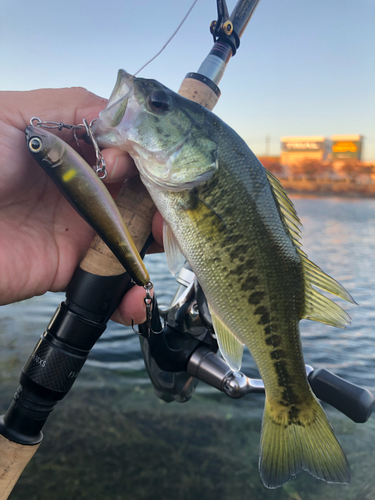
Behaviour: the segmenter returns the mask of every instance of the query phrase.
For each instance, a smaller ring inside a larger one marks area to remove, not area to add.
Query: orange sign
[[[339,141],[341,142],[336,142],[332,147],[332,151],[335,153],[343,153],[348,152],[355,153],[358,149],[358,148],[354,142],[350,141]]]

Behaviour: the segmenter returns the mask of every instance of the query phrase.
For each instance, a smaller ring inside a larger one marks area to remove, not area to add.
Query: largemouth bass
[[[73,207],[99,235],[111,250],[133,279],[139,285],[144,285],[149,282],[149,275],[140,256],[131,236],[124,223],[116,204],[103,183],[81,156],[66,143],[53,134],[39,127],[28,126],[25,132],[27,145],[29,150],[42,168],[49,175],[63,195]]]
[[[221,353],[232,369],[240,370],[244,344],[253,356],[265,385],[266,396],[261,439],[259,469],[265,486],[276,489],[304,469],[316,477],[334,483],[348,483],[350,479],[349,465],[323,410],[313,393],[306,378],[298,321],[305,318],[344,328],[350,321],[349,315],[337,305],[314,289],[313,285],[349,301],[354,302],[346,290],[307,258],[299,241],[299,220],[293,205],[278,180],[264,168],[243,140],[219,118],[199,105],[181,97],[154,80],[135,78],[120,70],[116,85],[106,109],[102,111],[93,132],[101,146],[113,145],[127,151],[134,158],[142,179],[165,221],[164,243],[169,265],[174,271],[180,251],[193,269],[206,295]]]

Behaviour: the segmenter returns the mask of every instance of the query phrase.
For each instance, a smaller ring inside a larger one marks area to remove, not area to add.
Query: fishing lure
[[[98,234],[111,250],[133,279],[139,285],[146,285],[150,280],[149,275],[127,228],[113,199],[102,182],[92,169],[83,159],[80,155],[65,142],[52,133],[32,124],[25,130],[27,147],[38,163],[54,182],[65,198],[82,217]]]

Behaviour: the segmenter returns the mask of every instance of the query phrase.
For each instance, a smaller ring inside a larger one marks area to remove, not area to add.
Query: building
[[[332,161],[352,160],[356,160],[360,161],[361,159],[363,143],[363,136],[359,135],[334,135],[330,137],[332,142],[331,153],[331,157]]]
[[[281,164],[290,166],[298,164],[305,160],[325,161],[330,153],[330,142],[323,136],[295,136],[291,137],[281,137],[281,149],[280,162]]]

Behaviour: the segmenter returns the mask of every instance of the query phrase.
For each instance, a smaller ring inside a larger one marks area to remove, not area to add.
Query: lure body
[[[42,168],[54,182],[65,198],[82,217],[100,236],[128,272],[133,280],[139,285],[144,285],[149,282],[149,275],[129,232],[114,201],[105,186],[92,169],[75,150],[55,135],[39,127],[29,126],[25,130],[27,147]]]

